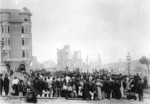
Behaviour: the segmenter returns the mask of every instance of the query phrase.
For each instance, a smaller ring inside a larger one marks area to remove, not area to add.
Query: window
[[[24,18],[24,21],[30,21],[30,16],[28,14],[24,14],[22,17]]]
[[[4,31],[4,27],[2,25],[2,34]]]
[[[4,46],[5,45],[4,40],[4,38],[2,38],[2,39],[1,43],[2,41],[1,45]]]
[[[31,38],[27,38],[26,41],[27,45],[31,45]]]
[[[23,47],[25,45],[31,45],[31,38],[22,38],[22,43]]]
[[[2,38],[2,44],[1,42],[2,46],[6,45],[4,46],[9,46],[10,44],[10,38],[6,37]]]
[[[31,38],[28,38],[28,44],[31,45],[32,43],[31,42]]]
[[[22,50],[22,57],[27,58],[29,58],[31,55],[29,50]]]
[[[31,33],[31,26],[22,26],[22,33],[28,34]]]
[[[10,26],[8,26],[8,33],[10,33]]]
[[[10,38],[8,38],[8,45],[10,45]]]
[[[29,27],[27,26],[25,26],[25,33],[28,34],[29,32]]]
[[[7,25],[3,25],[2,28],[2,33],[8,33],[8,26]]]
[[[27,58],[31,55],[29,55],[29,51],[26,51],[26,56]]]
[[[10,50],[3,50],[2,55],[2,57],[7,58],[11,57],[10,56]]]
[[[8,39],[6,38],[4,38],[4,45],[8,45]]]
[[[25,41],[23,37],[22,40],[22,45],[25,45]]]
[[[28,32],[31,33],[31,26],[28,27]]]
[[[23,49],[22,53],[22,57],[25,57],[25,51]]]
[[[24,33],[24,26],[22,26],[22,33]]]

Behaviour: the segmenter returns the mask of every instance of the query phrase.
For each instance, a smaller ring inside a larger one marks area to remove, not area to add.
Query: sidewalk
[[[150,88],[148,89],[144,89],[144,98],[146,99],[150,99]]]
[[[150,94],[148,94],[144,93],[144,99],[150,99]]]

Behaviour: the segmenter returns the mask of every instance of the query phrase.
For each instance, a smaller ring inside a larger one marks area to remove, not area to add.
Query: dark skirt
[[[37,103],[37,98],[35,92],[28,92],[27,95],[27,102],[30,103]]]

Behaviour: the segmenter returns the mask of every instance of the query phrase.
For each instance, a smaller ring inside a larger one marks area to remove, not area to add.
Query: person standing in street
[[[105,79],[104,85],[106,97],[108,99],[110,99],[111,89],[111,87],[109,79]]]
[[[38,92],[35,88],[34,82],[32,80],[29,86],[30,91],[27,93],[27,100],[26,98],[27,102],[27,103],[31,103],[36,104],[37,102],[37,94]]]
[[[121,90],[120,92],[121,84],[120,79],[117,79],[116,84],[115,88],[116,86],[115,91],[116,89],[116,99],[120,99],[121,97]]]
[[[143,95],[144,83],[143,83],[141,78],[140,78],[137,85],[137,92],[139,97],[139,101],[143,101]]]
[[[3,85],[2,73],[1,75],[0,73],[0,95],[2,95]]]
[[[101,90],[102,84],[98,78],[96,83],[97,93],[97,100],[101,100],[102,99],[102,95]]]
[[[83,97],[82,95],[83,99],[84,100],[90,100],[91,97],[90,92],[90,87],[89,80],[88,79],[84,81],[83,90]]]
[[[9,81],[8,76],[9,75],[5,74],[4,83],[4,87],[5,95],[7,96],[9,92]]]
[[[18,86],[19,82],[19,79],[15,76],[13,80],[12,81],[12,85],[14,92],[14,94],[12,95],[18,96],[19,94]]]

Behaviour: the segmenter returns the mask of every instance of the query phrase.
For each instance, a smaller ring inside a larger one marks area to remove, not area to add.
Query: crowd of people
[[[137,74],[133,76],[128,76],[120,74],[106,74],[106,73],[94,75],[95,74],[80,74],[82,73],[76,74],[76,76],[73,72],[72,75],[67,74],[59,76],[49,74],[49,75],[38,73],[33,73],[29,75],[24,75],[24,79],[20,79],[16,77],[16,76],[12,78],[11,75],[5,74],[3,79],[3,74],[0,74],[0,96],[4,90],[6,97],[7,95],[20,96],[25,96],[30,97],[28,96],[32,95],[31,99],[29,98],[29,100],[33,100],[36,102],[36,98],[37,96],[42,97],[65,97],[66,99],[71,98],[81,98],[84,100],[95,100],[110,99],[114,98],[115,99],[119,99],[123,98],[132,99],[132,98],[136,100],[138,94],[139,100],[139,101],[143,101],[143,90],[147,85],[147,80],[144,78],[142,78]]]

